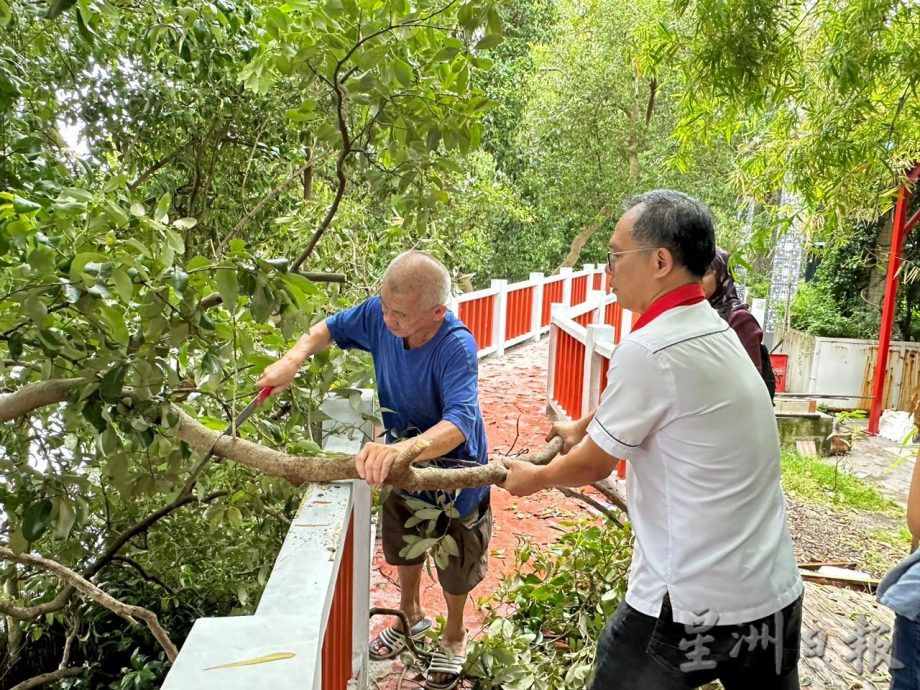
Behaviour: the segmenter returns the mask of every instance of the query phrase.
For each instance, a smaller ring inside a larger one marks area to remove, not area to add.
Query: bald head
[[[439,306],[448,304],[451,292],[451,282],[449,273],[443,264],[425,252],[410,250],[399,255],[392,260],[383,276],[383,287],[395,294],[400,295],[416,294],[419,307],[426,309],[434,309]]]

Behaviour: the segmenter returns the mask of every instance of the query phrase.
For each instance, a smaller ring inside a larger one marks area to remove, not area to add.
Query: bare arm
[[[590,437],[586,437],[585,441],[566,454],[558,457],[546,466],[535,466],[526,462],[511,460],[503,461],[509,472],[503,487],[514,495],[528,495],[545,488],[556,487],[576,487],[590,484],[602,480],[610,475],[619,459],[605,453]]]
[[[324,319],[313,326],[308,333],[301,336],[296,343],[282,358],[267,367],[257,385],[261,387],[270,386],[274,389],[274,393],[282,391],[290,385],[305,360],[312,355],[325,351],[332,343],[332,336]]]
[[[920,540],[920,452],[919,450],[916,458],[909,492],[907,510],[907,518],[908,528],[912,536],[912,551],[916,549]]]

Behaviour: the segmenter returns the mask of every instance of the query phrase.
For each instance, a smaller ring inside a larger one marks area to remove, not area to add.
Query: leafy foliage
[[[685,148],[718,132],[738,143],[741,154],[737,166],[745,197],[776,206],[775,193],[783,187],[800,197],[809,230],[845,234],[851,218],[871,221],[892,207],[895,187],[918,158],[918,107],[916,89],[920,76],[920,65],[914,47],[919,8],[914,4],[895,0],[821,0],[807,3],[778,0],[676,0],[671,4],[676,12],[650,33],[646,51],[655,63],[680,69],[695,88],[684,91],[680,98],[681,123],[678,130]]]
[[[488,604],[489,624],[487,634],[477,642],[469,657],[467,672],[478,679],[479,687],[544,690],[584,686],[593,668],[597,641],[607,620],[625,595],[631,552],[631,534],[628,527],[620,530],[588,520],[559,523],[567,531],[554,543],[539,547],[526,538],[521,540],[516,551],[517,567]]]

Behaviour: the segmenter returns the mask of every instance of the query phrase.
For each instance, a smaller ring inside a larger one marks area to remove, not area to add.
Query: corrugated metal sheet
[[[873,379],[878,350],[878,342],[869,340],[834,338],[818,338],[791,329],[782,332],[780,344],[775,351],[789,356],[787,375],[787,392],[826,397],[835,395],[839,398],[827,402],[833,407],[867,409],[871,401]],[[882,407],[886,409],[910,410],[910,398],[920,384],[920,343],[902,342],[891,343],[886,374],[885,400]]]

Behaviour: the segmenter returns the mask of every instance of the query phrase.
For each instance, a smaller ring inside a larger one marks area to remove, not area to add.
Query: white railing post
[[[352,640],[352,677],[357,680],[356,687],[367,688],[369,683],[368,666],[368,653],[370,626],[369,621],[371,577],[371,567],[373,562],[374,538],[371,532],[371,513],[372,499],[369,485],[362,481],[355,481],[352,486],[353,490],[353,591]]]
[[[571,306],[572,278],[573,269],[571,267],[559,268],[559,275],[563,277],[562,304],[566,306]]]
[[[557,316],[561,316],[564,313],[565,307],[559,303],[551,305],[551,310],[549,328],[548,363],[547,364],[547,385],[546,414],[551,418],[555,418],[556,414],[552,402],[555,396],[555,378],[556,352],[558,345],[558,327],[553,323]]]
[[[585,302],[597,304],[592,310],[591,324],[603,324],[604,318],[604,311],[605,307],[604,300],[604,295],[602,291],[590,289],[589,288]]]
[[[544,289],[545,278],[543,272],[534,272],[530,273],[529,280],[534,282],[533,292],[531,326],[532,340],[537,343],[540,339]]]
[[[493,337],[497,356],[500,357],[504,355],[505,341],[505,327],[507,319],[507,289],[508,281],[493,279],[491,282],[491,288],[498,291],[495,297],[494,307]]]
[[[602,391],[601,386],[604,364],[604,358],[597,352],[596,343],[603,342],[613,342],[614,329],[611,325],[587,325],[586,332],[584,372],[582,395],[582,412],[584,416],[595,409],[599,403]]]
[[[450,297],[447,305],[450,310],[453,314],[459,318],[460,307],[459,294],[452,293]]]

